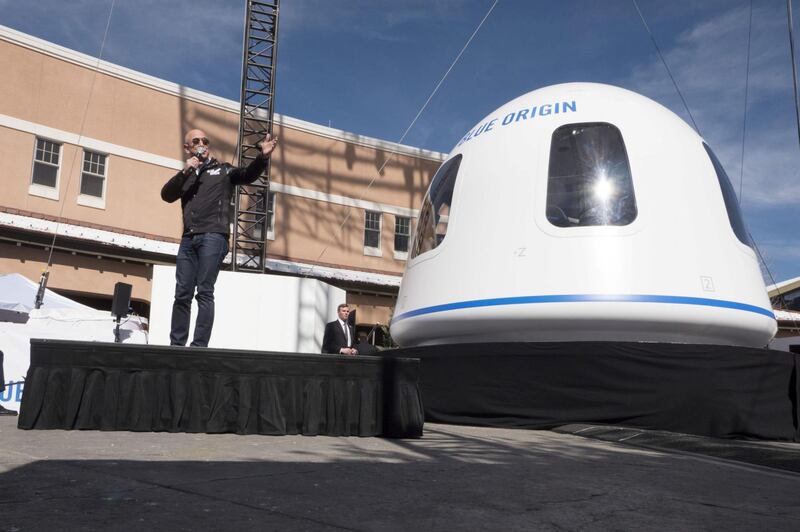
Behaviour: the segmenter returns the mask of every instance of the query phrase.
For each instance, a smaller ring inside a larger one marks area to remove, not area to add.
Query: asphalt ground
[[[751,443],[747,446],[780,450],[780,460],[765,464],[686,449],[699,444],[667,434],[621,433],[622,429],[575,425],[556,432],[426,424],[424,437],[412,441],[379,438],[185,434],[79,431],[18,431],[15,417],[0,417],[0,531],[60,530],[638,530],[800,530],[800,476],[793,467],[800,461],[800,443]],[[670,439],[684,441],[683,448],[670,448]],[[709,446],[724,449],[725,440]]]

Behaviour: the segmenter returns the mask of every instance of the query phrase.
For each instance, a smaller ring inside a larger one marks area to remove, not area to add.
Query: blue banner
[[[21,403],[24,385],[24,382],[10,382],[5,383],[5,390],[0,393],[0,402],[7,403],[15,403],[18,405]]]

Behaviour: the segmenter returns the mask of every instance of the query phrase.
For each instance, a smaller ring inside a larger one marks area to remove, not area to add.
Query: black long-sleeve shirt
[[[235,186],[249,184],[257,180],[267,165],[268,157],[259,156],[246,167],[237,167],[212,159],[200,169],[199,173],[192,170],[188,174],[181,170],[162,187],[161,196],[164,201],[171,203],[180,199],[183,213],[183,236],[204,233],[214,233],[229,234],[230,212],[231,199]]]

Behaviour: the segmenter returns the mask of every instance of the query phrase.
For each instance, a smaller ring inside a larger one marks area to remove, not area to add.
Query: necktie
[[[346,322],[342,322],[342,324],[344,331],[345,337],[347,344],[347,346],[350,346],[350,339],[349,328]]]

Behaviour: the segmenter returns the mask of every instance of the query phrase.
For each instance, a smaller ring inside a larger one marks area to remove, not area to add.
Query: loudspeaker
[[[117,318],[123,318],[129,314],[130,301],[132,290],[132,285],[122,282],[118,282],[115,284],[113,297],[111,314]]]

